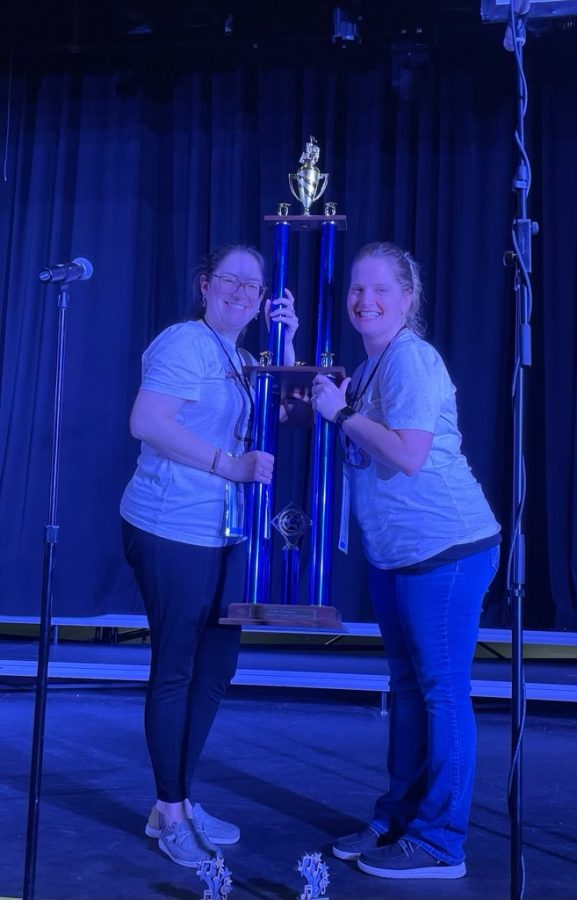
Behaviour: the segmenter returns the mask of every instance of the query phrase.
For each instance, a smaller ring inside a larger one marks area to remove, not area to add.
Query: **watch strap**
[[[356,411],[352,407],[347,405],[338,412],[333,420],[335,424],[338,428],[342,428],[344,422],[352,416],[356,414]]]

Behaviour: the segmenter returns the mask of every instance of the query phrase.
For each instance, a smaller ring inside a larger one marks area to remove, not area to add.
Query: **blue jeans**
[[[445,863],[457,864],[463,861],[474,782],[476,759],[476,727],[470,694],[471,667],[476,645],[482,601],[498,567],[499,548],[495,547],[422,573],[402,574],[370,567],[369,580],[372,599],[389,663],[391,697],[388,759],[389,789],[376,803],[373,825],[380,831],[395,830]]]

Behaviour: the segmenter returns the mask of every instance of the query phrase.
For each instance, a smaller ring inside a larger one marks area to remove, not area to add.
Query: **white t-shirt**
[[[235,455],[246,451],[245,437],[249,426],[250,402],[217,338],[202,321],[190,321],[167,328],[155,339],[142,355],[142,388],[180,398],[184,401],[176,420],[192,432],[218,447]],[[238,523],[244,486],[162,456],[152,447],[142,442],[136,470],[124,493],[121,503],[121,515],[133,525],[164,538],[209,547],[223,546],[240,538],[225,536],[225,521],[228,512],[229,522]],[[239,373],[243,364],[254,364],[255,360],[245,350],[240,360],[235,344],[222,335],[218,336]]]
[[[499,526],[461,450],[461,436],[458,429],[455,390],[442,359],[434,348],[408,329],[403,329],[393,340],[379,362],[379,356],[370,358],[354,374],[350,390],[358,395],[371,377],[369,386],[355,406],[361,414],[392,429],[413,429],[433,432],[433,441],[429,455],[419,472],[410,476],[372,459],[347,439],[345,443],[348,473],[350,477],[353,511],[360,525],[366,557],[376,567],[386,569],[408,566],[426,560],[451,547],[487,538],[499,532]]]

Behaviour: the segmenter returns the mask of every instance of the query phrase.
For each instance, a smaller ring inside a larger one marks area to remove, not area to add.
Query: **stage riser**
[[[89,628],[128,629],[140,630],[149,628],[146,616],[133,614],[108,614],[94,617],[52,617],[51,622],[54,627],[68,626]],[[577,646],[577,632],[541,631],[532,631],[528,630],[523,632],[523,644],[536,644],[546,646]],[[242,628],[246,633],[291,634],[335,634],[335,632],[316,628],[283,628],[253,625]],[[343,636],[362,637],[380,637],[377,623],[364,622],[345,622]],[[511,644],[511,629],[480,628],[477,643],[498,644]],[[39,625],[39,617],[0,616],[0,625]]]
[[[377,676],[358,675],[350,673],[293,671],[289,670],[261,670],[239,669],[232,681],[233,685],[253,687],[298,688],[389,693],[389,677],[385,675]],[[148,666],[134,664],[130,665],[66,663],[49,663],[49,678],[53,680],[127,682],[145,682],[148,678]],[[548,701],[577,702],[577,687],[570,685],[538,683],[526,683],[526,699]],[[472,684],[472,696],[482,698],[502,698],[507,699],[511,697],[511,682],[473,679]],[[0,680],[7,677],[33,679],[36,675],[36,663],[29,660],[0,660]]]

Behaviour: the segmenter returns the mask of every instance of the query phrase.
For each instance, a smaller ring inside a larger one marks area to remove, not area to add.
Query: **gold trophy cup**
[[[290,190],[293,195],[303,206],[305,215],[310,215],[310,206],[322,196],[328,184],[329,174],[320,172],[316,165],[320,154],[320,149],[315,138],[311,135],[299,160],[300,166],[296,173],[289,173],[288,177]]]

